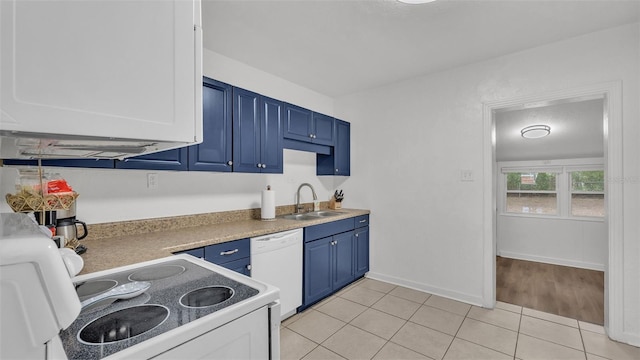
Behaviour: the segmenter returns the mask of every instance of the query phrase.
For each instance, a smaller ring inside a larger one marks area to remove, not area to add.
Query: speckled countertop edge
[[[340,209],[341,215],[311,220],[291,220],[280,218],[271,221],[251,220],[245,220],[219,223],[148,233],[116,236],[109,238],[86,239],[80,242],[89,249],[83,256],[84,266],[81,274],[89,273],[161,258],[172,255],[172,253],[219,243],[315,225],[358,216],[368,214],[370,210],[348,209]]]

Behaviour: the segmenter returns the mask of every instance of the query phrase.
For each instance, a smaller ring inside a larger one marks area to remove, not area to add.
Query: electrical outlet
[[[158,185],[158,174],[156,173],[148,173],[147,176],[147,188],[152,189],[157,189]]]
[[[473,176],[473,171],[471,170],[461,170],[461,181],[469,182],[474,181]]]

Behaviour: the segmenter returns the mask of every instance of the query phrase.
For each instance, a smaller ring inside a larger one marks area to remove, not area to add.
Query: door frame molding
[[[623,228],[623,180],[622,87],[621,80],[574,88],[483,103],[483,216],[483,307],[494,308],[496,301],[496,205],[497,185],[495,143],[496,143],[494,113],[498,109],[539,102],[544,102],[588,96],[604,95],[604,117],[603,124],[604,136],[605,190],[606,222],[608,226],[608,261],[605,267],[604,313],[606,333],[613,339],[625,341],[624,328],[624,279],[623,275],[624,267],[623,247],[624,243]]]

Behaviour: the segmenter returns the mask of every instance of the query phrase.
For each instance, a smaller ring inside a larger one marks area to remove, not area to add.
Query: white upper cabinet
[[[0,92],[1,108],[0,129],[2,137],[2,157],[7,158],[12,147],[21,147],[23,151],[37,142],[44,155],[50,157],[61,149],[84,149],[84,154],[74,154],[89,157],[118,157],[116,149],[121,146],[123,153],[147,152],[202,142],[202,38],[200,0],[131,1],[127,0],[65,0],[45,1],[1,0],[0,5],[1,35]],[[101,145],[106,150],[100,154]]]

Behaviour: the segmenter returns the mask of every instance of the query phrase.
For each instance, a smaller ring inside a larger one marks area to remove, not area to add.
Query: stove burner
[[[100,280],[91,281],[80,283],[76,285],[76,291],[79,298],[93,296],[111,289],[115,287],[119,283],[115,280],[106,279]]]
[[[78,333],[78,339],[83,343],[91,345],[97,345],[105,343],[110,343],[132,338],[142,334],[155,328],[164,322],[169,317],[169,309],[160,305],[142,305],[128,308],[113,312],[98,318],[85,325]]]
[[[219,304],[232,298],[234,294],[234,290],[225,286],[212,286],[198,289],[187,293],[181,297],[179,301],[182,306],[193,308],[201,308]]]
[[[178,265],[160,265],[158,266],[152,266],[142,269],[131,274],[128,278],[132,281],[149,281],[162,279],[174,276],[181,274],[186,270],[184,266]]]

